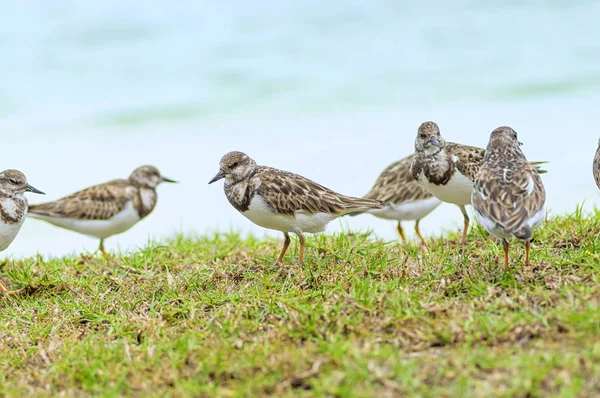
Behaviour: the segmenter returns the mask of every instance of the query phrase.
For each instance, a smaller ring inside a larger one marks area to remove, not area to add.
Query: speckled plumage
[[[598,148],[597,148],[593,163],[593,173],[595,181],[598,187],[600,188],[600,139],[598,142]]]
[[[276,264],[281,262],[289,244],[289,233],[292,232],[298,235],[301,244],[299,261],[301,264],[304,247],[304,232],[313,233],[323,231],[329,222],[338,217],[352,212],[381,207],[381,202],[367,199],[357,198],[342,195],[299,175],[269,167],[256,165],[255,161],[242,152],[229,152],[221,158],[219,172],[209,183],[225,178],[224,191],[231,205],[256,224],[266,228],[278,230],[284,233],[285,239],[284,247]]]
[[[100,250],[104,251],[103,240],[108,237],[125,231],[152,212],[157,202],[157,196],[156,187],[162,182],[175,182],[162,176],[155,166],[143,166],[133,171],[128,179],[118,179],[90,187],[56,201],[41,204],[31,205],[29,213],[31,217],[41,219],[57,226],[101,239]]]
[[[28,184],[27,180],[24,174],[17,170],[6,170],[0,173],[0,251],[7,249],[19,232],[25,220],[25,215],[28,208],[28,201],[24,194],[26,192],[31,192],[40,194],[44,193]],[[11,291],[7,289],[0,283],[0,293],[13,294],[18,293],[20,290]]]
[[[433,122],[424,122],[418,129],[415,145],[416,156],[411,166],[411,172],[414,178],[427,190],[441,201],[457,205],[463,214],[464,222],[462,242],[466,241],[469,223],[469,219],[465,206],[471,204],[471,196],[475,177],[485,159],[486,149],[445,141],[442,137],[438,125]],[[535,162],[531,164],[542,173],[538,166],[545,162]]]
[[[435,198],[418,183],[413,177],[410,169],[415,155],[413,154],[391,164],[384,169],[369,192],[363,197],[366,199],[373,199],[383,201],[383,208],[367,210],[366,212],[380,218],[389,219],[398,221],[397,229],[403,241],[407,241],[400,221],[411,220],[415,220],[415,231],[423,244],[426,244],[419,230],[419,221],[437,207],[441,202]]]
[[[492,132],[486,152],[484,163],[476,175],[472,198],[472,202],[476,216],[482,226],[490,233],[503,241],[506,253],[505,263],[508,267],[508,238],[513,237],[526,242],[527,248],[526,264],[529,264],[529,243],[532,237],[532,230],[542,222],[545,216],[544,206],[546,197],[544,187],[540,176],[535,167],[528,163],[526,158],[520,148],[516,132],[512,128],[503,126],[496,129]]]

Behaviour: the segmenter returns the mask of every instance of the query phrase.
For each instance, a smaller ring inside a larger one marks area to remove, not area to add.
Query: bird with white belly
[[[219,171],[209,184],[225,178],[224,192],[231,205],[243,215],[259,226],[283,232],[285,238],[283,247],[275,265],[281,264],[291,241],[288,233],[293,233],[298,236],[300,244],[298,263],[302,265],[305,246],[305,233],[315,233],[324,231],[328,223],[341,216],[351,213],[382,207],[382,201],[350,197],[339,194],[300,175],[265,166],[260,166],[245,153],[235,151],[228,153],[221,158]]]
[[[173,183],[177,182],[163,176],[155,166],[141,166],[132,172],[128,179],[118,179],[90,187],[53,202],[31,205],[28,215],[33,218],[44,220],[56,226],[100,239],[99,250],[105,255],[104,240],[108,237],[125,232],[138,222],[148,216],[154,208],[158,200],[156,189],[163,182]]]
[[[28,209],[28,200],[23,193],[30,192],[40,194],[44,193],[30,185],[22,172],[10,169],[0,173],[0,251],[6,250],[16,237],[22,226],[25,220]],[[10,290],[0,283],[0,292],[11,295],[19,292],[23,289],[15,290]]]
[[[415,145],[416,154],[411,167],[411,172],[413,176],[424,188],[441,201],[457,205],[460,209],[464,219],[464,225],[461,237],[461,243],[466,242],[470,220],[465,207],[471,204],[471,197],[475,177],[484,161],[486,150],[481,148],[445,141],[441,136],[439,126],[435,123],[430,121],[422,123],[418,129]],[[539,165],[546,162],[532,162],[531,165],[540,173],[546,172],[539,169]]]

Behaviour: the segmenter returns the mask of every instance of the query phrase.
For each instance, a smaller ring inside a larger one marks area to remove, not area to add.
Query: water
[[[55,199],[92,184],[127,175],[140,164],[151,163],[182,184],[160,186],[157,210],[133,229],[107,241],[108,248],[128,250],[177,232],[201,234],[219,230],[265,233],[231,208],[219,186],[206,184],[217,171],[219,157],[229,150],[243,150],[262,163],[297,172],[345,194],[364,195],[385,165],[410,153],[418,124],[435,119],[446,139],[485,147],[490,131],[503,123],[517,129],[529,160],[551,160],[544,180],[552,213],[570,212],[582,201],[588,210],[598,203],[598,192],[590,171],[598,137],[600,93],[600,3],[591,1],[510,2],[500,5],[472,1],[399,4],[395,1],[203,1],[189,2],[129,1],[78,2],[33,0],[25,2],[2,2],[3,22],[0,26],[0,127],[3,152],[2,168],[23,169],[32,184],[48,193],[45,199],[31,195],[31,202]],[[5,256],[43,254],[55,256],[96,249],[97,241],[30,219]],[[462,218],[457,208],[444,204],[421,223],[426,236],[460,228]],[[332,223],[329,230],[372,229],[384,239],[396,239],[395,224],[366,215]]]

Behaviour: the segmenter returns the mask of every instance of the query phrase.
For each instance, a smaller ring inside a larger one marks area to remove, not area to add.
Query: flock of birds
[[[422,244],[426,243],[419,230],[419,221],[443,202],[457,204],[465,218],[461,241],[466,242],[470,222],[465,206],[472,205],[478,222],[488,232],[502,241],[504,249],[504,267],[509,268],[509,239],[514,238],[525,242],[526,250],[525,264],[530,265],[530,245],[533,230],[545,220],[545,191],[540,175],[542,162],[527,162],[516,133],[511,127],[499,127],[492,132],[486,149],[444,141],[435,122],[424,122],[418,129],[415,145],[415,153],[388,166],[381,174],[370,191],[362,199],[343,195],[296,174],[258,164],[243,152],[229,152],[221,158],[219,171],[209,184],[225,179],[224,192],[231,205],[258,226],[284,232],[284,245],[275,263],[280,265],[291,242],[290,233],[297,234],[300,243],[298,263],[302,265],[305,247],[305,233],[323,232],[328,223],[340,216],[369,213],[377,217],[398,221],[398,234],[406,241],[401,221],[414,220],[416,233]],[[93,186],[56,201],[28,206],[25,192],[44,194],[29,184],[24,174],[16,170],[6,170],[0,173],[0,251],[5,250],[15,238],[27,216],[43,220],[60,227],[100,239],[99,250],[105,255],[104,239],[127,230],[151,213],[157,202],[156,188],[163,182],[177,182],[163,176],[155,166],[142,166],[132,172],[128,179],[120,179]],[[600,141],[593,166],[596,183],[600,188]],[[0,283],[0,292],[15,294],[22,290],[9,290]]]

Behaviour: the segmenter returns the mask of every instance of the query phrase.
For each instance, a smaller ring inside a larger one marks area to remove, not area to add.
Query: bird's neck
[[[141,187],[139,190],[139,199],[136,207],[140,218],[143,218],[150,214],[154,208],[157,202],[157,194],[155,189],[151,188],[147,188]]]
[[[28,203],[26,197],[22,194],[12,195],[0,194],[0,216],[2,221],[9,224],[13,224],[21,222],[28,208]]]

